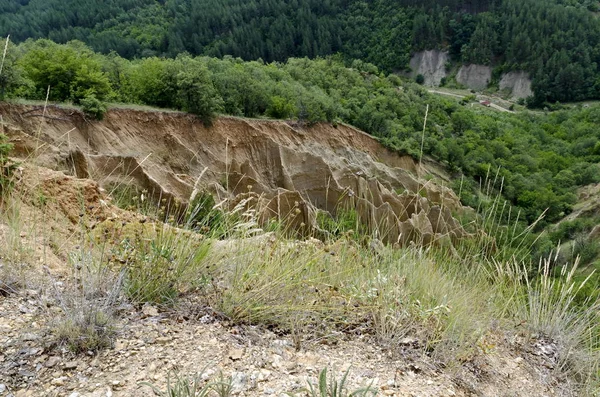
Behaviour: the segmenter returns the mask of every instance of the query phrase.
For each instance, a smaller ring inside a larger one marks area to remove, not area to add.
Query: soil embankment
[[[321,210],[335,213],[340,207],[357,209],[362,221],[378,231],[384,241],[402,244],[415,241],[427,244],[444,239],[454,240],[467,235],[450,213],[462,207],[455,195],[450,189],[420,178],[430,171],[421,168],[412,158],[391,152],[365,133],[346,125],[317,124],[309,127],[290,122],[245,119],[226,117],[218,118],[209,129],[192,116],[175,112],[154,112],[119,109],[111,109],[102,121],[89,120],[77,110],[49,107],[45,112],[39,107],[2,104],[0,111],[6,123],[4,131],[15,145],[15,154],[22,158],[33,156],[39,164],[83,178],[92,178],[108,191],[118,184],[132,185],[165,198],[185,202],[198,192],[207,191],[221,199],[250,198],[258,210],[263,221],[274,217],[290,219],[297,230],[305,232],[315,229],[316,211]],[[295,214],[299,202],[302,213]]]

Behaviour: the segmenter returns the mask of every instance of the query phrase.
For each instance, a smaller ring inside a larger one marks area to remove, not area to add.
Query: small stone
[[[156,338],[155,342],[159,344],[165,344],[173,340],[172,339],[171,337],[159,337],[157,338]]]
[[[80,397],[80,394],[78,392],[74,392],[72,393],[67,397]]]
[[[21,339],[24,341],[35,341],[39,339],[39,336],[36,335],[32,333],[26,333],[24,334],[23,334]]]
[[[7,389],[6,385],[2,384],[0,384],[0,393],[2,393],[6,392]]]
[[[64,369],[67,370],[72,370],[77,368],[78,367],[78,363],[75,361],[71,361],[66,363],[65,362]]]
[[[25,370],[19,370],[18,374],[23,377],[34,377],[35,375],[36,374],[31,371]]]
[[[231,349],[229,352],[229,358],[234,361],[242,359],[244,354],[244,349]]]
[[[62,377],[58,378],[55,378],[50,381],[51,385],[56,386],[63,386],[65,383],[66,377]]]
[[[400,345],[410,345],[418,342],[418,340],[416,338],[406,337],[402,339],[399,342]]]
[[[231,386],[234,392],[239,392],[243,389],[245,384],[247,380],[247,376],[245,373],[241,372],[234,372],[231,376]]]
[[[121,351],[126,349],[127,345],[127,343],[123,341],[116,341],[114,345],[114,350],[117,351]]]
[[[60,358],[56,356],[52,356],[46,361],[45,366],[49,368],[56,366],[60,361]]]
[[[515,358],[514,362],[518,364],[522,363],[525,360],[521,357],[516,357],[518,358]]]
[[[157,308],[149,304],[145,304],[142,308],[142,313],[147,316],[152,317],[158,316],[159,313],[158,312]]]

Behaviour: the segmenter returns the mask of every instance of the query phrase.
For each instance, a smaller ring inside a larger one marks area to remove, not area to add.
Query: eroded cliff
[[[2,104],[0,110],[4,120],[3,131],[14,144],[16,156],[33,158],[38,164],[83,178],[92,178],[109,192],[117,185],[134,185],[164,199],[187,203],[191,197],[205,191],[231,203],[238,203],[243,199],[257,210],[261,223],[273,218],[285,219],[300,233],[313,233],[317,230],[316,213],[320,210],[335,214],[340,208],[357,210],[360,219],[384,241],[404,245],[411,241],[425,244],[458,239],[467,234],[451,214],[462,207],[452,190],[422,178],[428,172],[410,157],[399,155],[388,150],[372,137],[350,126],[323,124],[304,126],[291,122],[224,117],[217,119],[211,127],[206,127],[194,117],[183,113],[111,109],[102,121],[90,120],[77,110],[57,107],[43,107]]]

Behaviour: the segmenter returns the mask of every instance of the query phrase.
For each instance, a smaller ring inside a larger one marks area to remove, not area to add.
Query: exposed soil
[[[0,113],[5,121],[3,129],[15,146],[15,154],[24,160],[30,158],[38,164],[83,178],[91,178],[110,192],[115,185],[134,185],[162,199],[186,202],[199,192],[208,191],[222,199],[246,198],[250,193],[263,222],[273,218],[284,219],[293,217],[293,227],[305,235],[316,231],[316,210],[336,213],[340,207],[357,209],[362,222],[380,235],[383,241],[403,245],[412,241],[427,244],[464,238],[467,234],[452,215],[463,208],[452,190],[432,180],[423,179],[426,175],[441,177],[435,168],[421,167],[414,159],[387,150],[376,139],[347,125],[321,124],[306,126],[293,122],[254,120],[226,117],[216,120],[212,127],[206,127],[191,115],[174,112],[154,112],[114,109],[107,113],[103,121],[91,121],[74,109],[48,108],[0,104]],[[292,214],[297,202],[302,203],[302,214]]]

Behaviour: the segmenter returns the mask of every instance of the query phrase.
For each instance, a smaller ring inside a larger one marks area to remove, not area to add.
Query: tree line
[[[590,0],[426,0],[323,0],[110,0],[99,2],[88,0],[57,0],[37,1],[3,0],[0,4],[0,35],[6,37],[9,33],[18,43],[30,38],[48,38],[58,43],[79,40],[88,44],[93,50],[106,54],[114,52],[127,59],[157,56],[174,58],[181,53],[219,57],[227,55],[242,59],[285,62],[290,57],[317,57],[339,53],[348,65],[355,58],[368,62],[387,72],[401,71],[407,68],[411,54],[422,49],[447,49],[456,62],[495,65],[497,75],[504,71],[519,69],[528,71],[532,75],[534,96],[529,102],[534,107],[548,103],[600,98],[600,23],[591,11],[598,11],[598,2]]]

